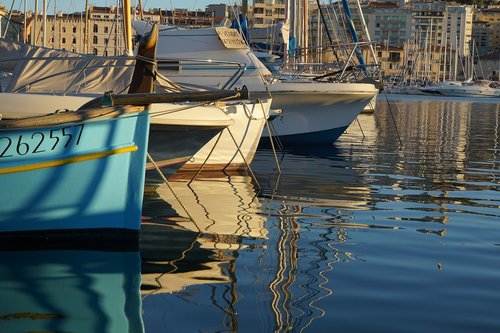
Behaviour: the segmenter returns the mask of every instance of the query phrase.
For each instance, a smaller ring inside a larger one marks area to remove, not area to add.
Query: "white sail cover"
[[[7,40],[0,39],[0,70],[12,73],[7,84],[2,85],[5,92],[14,92],[20,90],[30,92],[61,93],[102,93],[106,91],[112,91],[116,93],[122,92],[128,88],[133,71],[134,59],[128,58],[105,58],[78,54],[63,50],[57,50],[34,46]]]

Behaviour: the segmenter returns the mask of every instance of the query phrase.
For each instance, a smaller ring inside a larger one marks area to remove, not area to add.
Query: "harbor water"
[[[268,148],[259,149],[252,164],[252,172],[244,175],[201,175],[191,183],[188,176],[175,176],[166,184],[155,173],[147,176],[141,236],[138,249],[127,250],[61,249],[11,249],[0,251],[0,332],[226,332],[500,332],[500,167],[500,103],[494,99],[468,99],[413,96],[387,96],[380,94],[374,114],[361,114],[333,146],[286,146],[275,154]]]

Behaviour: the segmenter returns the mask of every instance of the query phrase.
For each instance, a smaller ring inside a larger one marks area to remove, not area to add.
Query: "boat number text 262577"
[[[21,156],[29,154],[36,154],[63,148],[68,148],[70,144],[79,145],[84,128],[84,124],[73,126],[71,126],[54,129],[47,131],[39,131],[28,134],[21,134],[17,136],[0,137],[0,158],[4,158],[17,156]],[[76,128],[72,132],[70,128]]]

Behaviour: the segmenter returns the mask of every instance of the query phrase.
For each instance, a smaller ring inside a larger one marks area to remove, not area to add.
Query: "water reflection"
[[[0,331],[12,333],[19,332],[114,332],[118,333],[129,332],[143,332],[141,312],[140,285],[140,257],[138,251],[114,251],[58,249],[2,250],[0,254]]]
[[[157,269],[144,272],[150,282],[143,284],[144,321],[148,332],[160,332],[165,330],[204,331],[318,332],[337,327],[342,331],[361,331],[385,327],[384,310],[397,313],[399,319],[392,323],[400,331],[413,326],[417,332],[424,329],[411,315],[428,318],[425,328],[449,319],[440,309],[452,307],[456,310],[461,298],[446,294],[447,287],[454,286],[454,294],[463,289],[459,281],[478,280],[476,272],[492,267],[481,260],[486,244],[498,245],[498,241],[488,232],[476,237],[469,236],[472,231],[480,232],[500,217],[498,190],[498,126],[500,117],[498,105],[457,103],[453,101],[407,101],[391,106],[381,101],[375,115],[363,115],[333,147],[298,147],[279,154],[282,174],[276,172],[272,151],[260,150],[251,164],[263,189],[257,193],[250,182],[231,178],[196,181],[189,186],[181,182],[171,183],[176,199],[165,185],[156,188],[157,201],[164,205],[163,213],[152,214],[146,223],[167,229],[171,236],[162,237],[166,249],[148,257],[143,266],[155,263]],[[465,238],[469,243],[482,239],[474,259],[469,259],[471,248],[459,248]],[[468,220],[481,223],[479,230],[467,224]],[[426,281],[438,283],[442,288],[424,286]],[[461,315],[478,311],[468,307]],[[430,313],[428,301],[437,304]],[[465,260],[469,269],[459,270]],[[479,300],[481,296],[461,293]],[[190,320],[195,312],[197,321]],[[483,306],[481,314],[489,311]],[[432,275],[438,270],[442,276]]]
[[[287,150],[280,156],[282,175],[273,170],[275,156],[268,150],[259,150],[252,165],[262,189],[258,190],[249,177],[240,175],[198,179],[190,184],[182,179],[170,179],[169,186],[154,178],[148,178],[140,243],[142,282],[131,299],[123,281],[139,272],[137,257],[119,259],[126,254],[107,252],[98,260],[91,250],[75,256],[75,251],[59,256],[53,251],[32,252],[12,251],[2,253],[0,272],[2,277],[0,331],[10,332],[27,322],[25,330],[109,332],[119,323],[142,329],[141,316],[129,315],[129,304],[138,304],[133,312],[138,314],[141,308],[145,332],[183,331],[284,332],[323,332],[336,328],[340,331],[443,331],[467,332],[475,329],[485,331],[500,324],[494,312],[500,299],[493,291],[499,278],[498,225],[500,214],[499,177],[499,139],[500,107],[496,104],[456,104],[453,100],[419,101],[409,99],[391,108],[399,131],[395,129],[387,103],[381,102],[375,115],[363,115],[333,147],[303,147]],[[77,304],[80,312],[89,314],[80,328],[68,327],[75,316],[70,304]],[[3,307],[4,299],[15,305],[14,299],[30,299],[36,307]],[[75,291],[64,294],[77,296],[62,298],[64,284],[75,284]],[[52,281],[53,296],[42,286]],[[41,314],[43,319],[31,319],[30,314]],[[468,324],[456,323],[457,314]],[[137,263],[134,267],[122,265],[125,261]],[[55,273],[52,279],[45,278],[48,271]],[[67,274],[67,279],[59,278],[60,272]],[[387,313],[392,313],[389,328]],[[115,293],[112,301],[106,295]]]
[[[266,217],[262,215],[258,198],[250,176],[234,176],[229,177],[205,178],[199,177],[195,182],[189,183],[182,179],[170,180],[168,184],[150,182],[147,197],[148,204],[145,208],[146,217],[143,223],[143,236],[141,240],[141,253],[143,257],[143,279],[142,290],[145,313],[144,318],[147,331],[157,332],[169,329],[189,331],[205,330],[214,331],[221,329],[237,330],[238,326],[237,312],[235,306],[238,301],[236,261],[241,250],[259,248],[267,237]],[[200,314],[197,321],[187,320],[181,324],[180,318],[192,316],[193,311]],[[199,286],[195,294],[191,290]],[[175,310],[170,309],[175,303]]]
[[[499,206],[495,198],[499,182],[500,104],[486,101],[458,101],[451,99],[404,97],[379,100],[379,108],[373,117],[378,122],[375,130],[365,130],[366,137],[362,137],[358,126],[352,125],[349,129],[350,133],[337,142],[340,157],[353,158],[363,169],[363,181],[370,185],[374,209],[382,209],[392,211],[398,215],[387,216],[385,220],[416,222],[426,223],[429,227],[417,228],[417,231],[445,236],[450,214],[459,213],[464,209],[473,214],[498,214],[491,210]],[[436,228],[430,226],[435,223],[442,224]],[[361,118],[361,126],[367,117]],[[398,133],[401,138],[402,145],[399,144]]]

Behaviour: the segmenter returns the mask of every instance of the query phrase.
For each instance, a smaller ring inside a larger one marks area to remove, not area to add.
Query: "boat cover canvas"
[[[89,55],[84,55],[63,50],[58,50],[35,46],[0,38],[0,71],[12,74],[0,79],[0,91],[7,92],[33,92],[63,94],[100,94],[111,91],[116,94],[126,92],[130,83],[135,63],[135,58],[129,57],[104,57]],[[183,89],[163,76],[157,84],[162,87],[162,91],[179,91]]]

